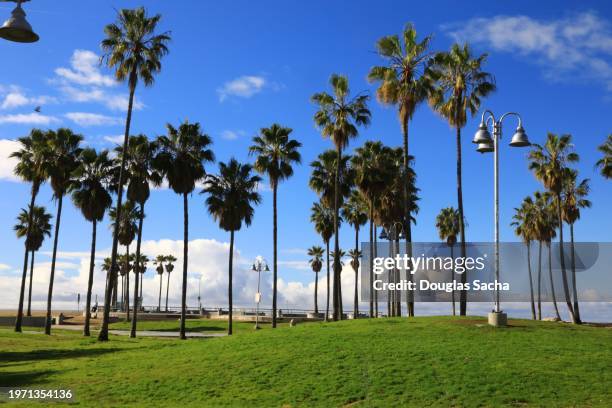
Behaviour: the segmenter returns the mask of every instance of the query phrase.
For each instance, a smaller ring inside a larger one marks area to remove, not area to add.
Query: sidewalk
[[[157,331],[146,330],[142,331],[136,331],[136,337],[149,337],[176,338],[180,337],[180,332],[176,331]],[[212,333],[190,332],[186,332],[186,337],[191,338],[210,338],[223,337],[227,335],[226,333]],[[54,329],[76,331],[83,331],[84,325],[53,325],[52,328]],[[108,333],[113,335],[128,336],[130,335],[130,330],[115,330],[111,329]],[[99,329],[92,328],[91,332],[98,331]],[[37,333],[36,331],[31,333]]]

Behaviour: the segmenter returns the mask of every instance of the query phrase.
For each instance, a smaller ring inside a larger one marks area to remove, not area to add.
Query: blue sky
[[[292,136],[303,142],[303,165],[279,189],[279,258],[283,263],[279,272],[286,281],[309,283],[313,274],[305,270],[303,249],[320,242],[309,221],[310,208],[317,195],[308,189],[309,163],[323,150],[331,147],[330,141],[322,139],[311,121],[315,108],[308,100],[315,91],[327,90],[330,73],[348,74],[353,92],[373,92],[375,88],[365,80],[370,67],[381,62],[375,52],[375,41],[383,35],[399,33],[406,22],[413,22],[420,35],[433,34],[432,50],[447,50],[456,38],[472,42],[475,53],[490,53],[486,69],[495,75],[499,90],[482,104],[498,114],[512,109],[522,114],[526,131],[533,142],[543,142],[547,131],[572,134],[581,160],[578,166],[582,177],[591,178],[593,208],[584,212],[575,232],[577,241],[611,241],[612,219],[606,211],[612,198],[612,188],[595,172],[596,148],[610,132],[610,113],[612,109],[612,8],[609,3],[590,1],[538,5],[533,2],[471,2],[469,7],[459,7],[457,2],[342,1],[334,2],[230,2],[77,1],[45,2],[35,0],[24,5],[29,20],[42,39],[37,44],[0,43],[0,136],[4,158],[10,149],[9,141],[28,133],[31,128],[67,126],[84,135],[88,145],[98,148],[112,148],[117,136],[122,135],[126,86],[110,82],[111,71],[94,63],[105,24],[114,21],[116,8],[145,5],[151,13],[162,13],[161,30],[172,30],[170,53],[162,62],[163,68],[152,88],[137,87],[138,108],[133,115],[132,131],[153,137],[163,133],[166,122],[198,121],[213,139],[217,159],[225,161],[232,156],[248,162],[247,148],[259,128],[278,122],[294,129]],[[412,233],[416,241],[436,241],[435,216],[442,207],[456,205],[454,132],[425,104],[418,109],[410,125],[410,149],[415,158],[422,206]],[[470,142],[479,120],[473,117],[463,131],[464,199],[469,241],[492,240],[492,157],[478,154]],[[516,240],[509,225],[513,208],[527,195],[541,187],[527,169],[526,150],[507,147],[515,122],[507,123],[500,167],[502,240]],[[10,162],[0,163],[0,189],[4,198],[0,203],[0,260],[5,276],[14,276],[22,261],[22,243],[16,240],[11,228],[18,210],[26,205],[30,186],[10,180]],[[179,197],[167,189],[154,192],[148,204],[144,240],[182,240],[182,205]],[[259,254],[271,259],[271,193],[263,191],[263,203],[258,208],[253,226],[238,233],[236,244],[245,262]],[[382,107],[372,98],[372,124],[351,142],[349,150],[372,138],[393,146],[402,143],[395,109]],[[86,252],[89,248],[90,227],[68,201],[62,218],[60,252]],[[195,194],[190,198],[190,237],[227,242],[227,233],[220,231],[205,211],[203,195]],[[105,222],[97,238],[100,250],[110,247],[111,237]],[[55,213],[48,185],[37,200]],[[343,227],[340,244],[345,247],[353,244],[352,231]],[[1,3],[0,18],[9,16],[12,4]],[[52,240],[48,240],[41,251],[50,251]],[[32,111],[38,105],[43,106],[40,116]],[[67,266],[66,275],[77,274]],[[41,254],[41,263],[50,260]]]

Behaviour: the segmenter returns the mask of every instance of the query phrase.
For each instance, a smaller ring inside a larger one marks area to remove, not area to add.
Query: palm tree
[[[309,262],[312,269],[315,274],[315,279],[314,302],[314,312],[317,316],[318,314],[318,274],[322,268],[322,260],[324,253],[324,248],[315,245],[308,249],[308,254],[311,258]]]
[[[138,221],[140,218],[140,212],[133,201],[127,201],[123,206],[122,210],[118,212],[115,207],[111,208],[109,212],[109,216],[111,220],[111,227],[113,230],[117,230],[118,242],[126,247],[126,255],[123,260],[125,264],[125,270],[129,271],[130,269],[129,264],[130,258],[129,247],[135,238],[138,230]],[[129,272],[125,276],[125,283],[127,290],[124,289],[123,293],[125,294],[125,303],[123,304],[128,322],[130,320],[129,283]]]
[[[104,272],[106,272],[106,276],[108,277],[108,275],[111,271],[112,267],[110,266],[112,265],[110,257],[105,257],[102,264],[101,269]],[[106,285],[108,285],[108,278],[106,281]],[[105,287],[105,293],[107,288],[108,287]]]
[[[355,229],[355,245],[354,250],[348,252],[350,254],[355,254],[359,252],[359,233],[360,227],[366,224],[368,219],[368,207],[361,193],[357,190],[353,190],[348,200],[342,209],[342,216],[346,221],[350,225]],[[351,255],[351,264],[355,273],[354,313],[355,318],[357,318],[358,312],[358,277],[359,259]]]
[[[366,141],[363,146],[357,148],[354,155],[351,160],[351,165],[355,172],[355,183],[357,187],[366,200],[368,205],[370,225],[369,232],[369,286],[369,314],[370,318],[374,316],[374,299],[376,294],[372,289],[373,275],[374,244],[375,239],[374,224],[376,203],[383,191],[385,190],[387,181],[393,176],[392,171],[386,158],[386,152],[388,148],[378,141]]]
[[[50,131],[48,138],[48,152],[47,163],[49,176],[54,198],[57,200],[57,210],[54,239],[52,260],[47,303],[45,334],[50,335],[51,331],[51,308],[56,259],[63,200],[64,195],[68,192],[73,181],[72,174],[78,165],[78,158],[81,152],[80,143],[83,139],[83,136],[73,133],[71,129],[61,128],[56,131]]]
[[[418,105],[429,97],[433,89],[433,83],[430,72],[431,55],[428,50],[432,36],[428,35],[420,41],[416,39],[418,34],[412,24],[407,24],[402,34],[403,41],[396,35],[385,36],[378,40],[377,45],[378,54],[389,63],[385,66],[376,66],[371,69],[368,76],[369,82],[376,82],[380,84],[376,92],[377,98],[381,103],[388,105],[396,105],[403,135],[403,164],[404,170],[401,174],[406,178],[409,171],[409,123]],[[411,225],[409,220],[401,220],[406,229],[406,253],[411,253],[411,249],[408,243],[412,241],[411,232]],[[404,190],[403,202],[405,206],[403,214],[409,214],[409,196],[408,191]],[[409,301],[408,310],[409,317],[414,315],[414,303]],[[408,180],[404,180],[404,186],[408,186]]]
[[[354,296],[354,309],[353,311],[354,319],[357,319],[359,316],[358,299],[358,272],[360,265],[360,259],[362,255],[361,251],[357,248],[349,250],[348,254],[351,259],[351,265],[355,273]]]
[[[188,255],[188,195],[192,193],[197,182],[202,180],[206,177],[205,163],[214,161],[214,153],[210,148],[212,141],[210,137],[202,132],[199,123],[190,123],[186,121],[176,128],[167,123],[168,136],[158,136],[157,143],[160,150],[154,160],[153,167],[161,173],[168,181],[169,186],[176,194],[181,194],[183,198],[184,230],[183,273],[181,315],[180,334],[181,339],[186,339],[185,332],[187,285]]]
[[[169,289],[170,275],[174,269],[174,264],[177,260],[177,258],[172,255],[169,255],[165,257],[166,264],[165,267],[167,274],[167,285],[166,296],[165,307],[165,311],[168,312],[168,301]]]
[[[156,271],[160,278],[159,294],[158,301],[158,307],[157,311],[160,312],[161,310],[161,301],[162,289],[163,279],[162,281],[164,270],[164,264],[166,260],[166,256],[162,255],[157,255],[157,256],[153,262],[156,267]]]
[[[454,260],[454,246],[457,242],[457,236],[460,232],[460,215],[457,209],[456,210],[453,206],[441,209],[440,213],[436,216],[436,226],[438,233],[440,239],[446,242],[450,249],[450,257]],[[456,315],[455,298],[454,289],[451,293],[453,317]],[[451,273],[451,281],[455,281],[454,270]]]
[[[468,44],[460,45],[454,44],[449,53],[438,53],[435,57],[433,70],[431,74],[437,81],[437,87],[430,97],[430,103],[435,111],[448,121],[449,125],[456,129],[456,143],[457,165],[456,171],[458,208],[460,216],[461,257],[466,258],[465,233],[465,217],[463,205],[462,190],[461,130],[465,125],[469,114],[473,115],[478,112],[482,98],[486,97],[496,89],[494,77],[481,69],[487,58],[487,54],[483,54],[478,57],[473,56]],[[460,293],[460,315],[466,315],[467,307],[467,292],[463,289]],[[465,273],[461,275],[461,282],[465,285],[467,277]]]
[[[580,208],[591,208],[591,202],[586,197],[590,190],[589,179],[584,179],[577,183],[577,171],[568,169],[564,183],[562,198],[563,202],[562,209],[563,215],[563,219],[570,227],[571,257],[572,279],[572,289],[574,302],[573,307],[577,324],[581,322],[577,292],[575,256],[574,233],[574,224],[580,217]]]
[[[46,181],[48,175],[46,158],[48,157],[48,146],[47,141],[49,133],[34,128],[27,137],[18,138],[21,147],[18,151],[11,153],[10,157],[17,160],[17,164],[14,169],[14,173],[23,180],[31,183],[31,193],[30,204],[28,208],[28,214],[27,227],[33,226],[33,216],[32,212],[35,207],[35,201],[41,185]],[[23,307],[25,291],[25,284],[27,273],[29,248],[26,245],[24,253],[24,260],[17,317],[15,323],[15,332],[22,332]],[[26,229],[25,236],[31,236]]]
[[[142,254],[138,257],[135,256],[135,260],[138,259],[139,261],[135,263],[134,271],[137,284],[139,283],[140,292],[135,294],[134,298],[135,310],[142,307],[142,289],[144,274],[146,271],[150,260],[147,255]],[[134,338],[135,336],[135,327],[134,329]],[[136,315],[134,312],[134,316]]]
[[[610,134],[602,145],[598,146],[598,151],[602,153],[603,157],[597,161],[596,166],[600,168],[601,175],[605,178],[608,179],[612,178],[612,134]]]
[[[258,183],[262,181],[259,176],[252,174],[252,166],[248,164],[241,164],[233,158],[227,164],[219,162],[219,174],[209,176],[202,192],[208,194],[205,201],[208,211],[219,224],[220,228],[230,233],[228,292],[229,313],[228,324],[228,335],[232,335],[233,298],[232,294],[233,276],[233,260],[234,238],[235,231],[240,230],[243,224],[250,227],[254,214],[253,206],[260,203],[261,197],[257,190]]]
[[[157,146],[154,142],[150,142],[146,136],[141,134],[137,136],[131,136],[128,140],[125,162],[125,172],[124,179],[127,183],[127,199],[136,203],[139,205],[139,214],[137,238],[136,253],[136,258],[140,259],[143,225],[145,214],[144,210],[146,202],[150,195],[150,184],[156,185],[160,185],[162,181],[161,175],[153,169],[153,162],[156,152]],[[131,328],[130,337],[134,338],[136,334],[138,308],[136,303],[139,296],[139,279],[135,279],[134,294],[135,305]],[[124,149],[118,146],[117,150],[118,156],[123,161]]]
[[[112,198],[108,190],[107,186],[111,179],[113,169],[112,162],[106,150],[98,154],[94,149],[88,148],[82,151],[79,157],[78,166],[73,175],[75,179],[71,187],[73,204],[79,209],[86,220],[92,223],[92,235],[89,272],[86,300],[86,311],[83,334],[85,336],[90,336],[91,300],[95,262],[97,223],[102,221],[105,213],[112,203]]]
[[[531,263],[531,241],[536,239],[536,227],[535,206],[532,198],[529,196],[524,199],[519,208],[515,208],[515,213],[511,225],[515,227],[515,234],[521,238],[525,244],[527,249],[527,262],[529,281],[531,304],[532,319],[536,321],[536,313],[533,289],[533,285]]]
[[[325,320],[327,321],[329,316],[330,284],[330,242],[331,238],[334,233],[334,215],[331,209],[321,203],[313,203],[310,220],[314,225],[316,231],[321,237],[326,247],[326,284],[327,288],[326,301],[326,307]]]
[[[31,316],[31,304],[33,273],[35,252],[39,250],[46,236],[50,238],[51,232],[51,226],[50,222],[52,215],[46,212],[45,207],[34,206],[32,212],[22,209],[17,219],[18,223],[14,226],[14,230],[18,238],[28,237],[25,242],[26,250],[31,253],[28,299],[28,303],[26,316]],[[32,223],[30,228],[30,218]]]
[[[323,136],[331,139],[335,146],[338,158],[342,158],[342,152],[348,145],[350,139],[358,136],[358,126],[369,126],[371,114],[366,104],[370,96],[363,94],[351,98],[347,76],[333,74],[330,79],[333,95],[325,92],[317,93],[312,96],[312,101],[319,106],[314,116],[315,125],[321,130]],[[333,303],[334,313],[333,320],[339,320],[341,316],[340,307],[340,260],[337,255],[339,254],[339,234],[338,236],[340,200],[339,188],[335,188],[334,193],[334,248],[336,255],[334,259]],[[335,185],[339,187],[341,178],[341,160],[338,159],[335,176]]]
[[[579,155],[573,151],[573,146],[571,143],[571,135],[568,134],[559,136],[548,132],[546,143],[542,146],[538,144],[534,144],[532,149],[529,154],[530,163],[529,167],[534,173],[537,179],[541,181],[546,189],[554,196],[556,209],[557,225],[559,229],[559,246],[563,288],[566,302],[572,322],[579,323],[574,312],[570,297],[564,255],[563,224],[562,219],[563,215],[562,206],[562,194],[567,165],[579,161]]]
[[[127,149],[135,91],[139,81],[143,82],[145,86],[151,86],[154,82],[154,75],[161,71],[161,58],[168,53],[167,44],[170,40],[169,32],[158,34],[154,33],[161,18],[159,14],[148,18],[145,8],[141,7],[133,10],[123,9],[118,12],[117,22],[107,25],[104,30],[106,37],[101,43],[104,54],[101,61],[106,62],[107,66],[115,69],[115,78],[122,82],[127,80],[129,91],[129,95],[123,145],[124,152]],[[108,327],[111,298],[110,294],[116,278],[116,274],[110,273],[105,300],[104,316],[98,339],[102,341],[108,341]],[[118,219],[122,208],[125,161],[125,155],[120,162],[119,182],[116,206],[119,210]],[[111,256],[112,264],[116,262],[118,243],[118,236],[115,230],[113,237]]]
[[[267,174],[273,191],[273,274],[272,327],[276,329],[277,317],[277,199],[277,192],[279,182],[287,179],[293,175],[293,170],[292,165],[301,163],[301,157],[298,149],[302,146],[297,140],[289,139],[292,129],[284,127],[276,123],[268,128],[262,128],[259,135],[253,138],[253,144],[249,149],[249,153],[257,155],[254,165],[254,169],[261,174]]]
[[[309,187],[319,195],[322,203],[327,207],[333,209],[335,197],[335,175],[338,164],[338,155],[336,150],[327,150],[317,156],[317,160],[311,161],[312,172],[309,181]],[[350,195],[354,180],[354,173],[350,166],[350,156],[343,155],[339,163],[341,170],[339,197],[340,205],[342,205],[345,199]]]

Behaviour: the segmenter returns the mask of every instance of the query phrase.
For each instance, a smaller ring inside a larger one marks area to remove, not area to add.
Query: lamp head
[[[39,40],[39,36],[33,32],[32,28],[25,18],[26,14],[21,7],[21,1],[18,1],[16,8],[12,11],[11,16],[0,28],[0,37],[10,41],[25,43],[32,43]]]
[[[517,147],[523,147],[530,146],[531,144],[528,139],[527,134],[526,134],[522,125],[519,125],[516,130],[516,131],[511,140],[510,145],[510,146]]]
[[[492,144],[490,143],[479,143],[477,148],[476,150],[481,153],[486,153],[495,151],[494,150],[494,148]]]
[[[385,240],[383,239],[388,239],[388,234],[385,228],[383,226],[383,229],[379,236],[379,238]]]
[[[476,133],[475,132],[474,140],[473,138],[472,143],[479,144],[492,144],[493,142],[491,135],[484,121],[481,121],[481,122]]]
[[[270,269],[268,265],[266,263],[265,267],[265,271],[268,272],[270,271]]]

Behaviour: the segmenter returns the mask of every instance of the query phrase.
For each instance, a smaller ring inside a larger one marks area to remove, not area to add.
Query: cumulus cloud
[[[44,115],[37,112],[33,112],[26,114],[16,114],[0,115],[0,124],[11,124],[34,125],[49,125],[61,122],[61,120],[54,116]]]
[[[219,96],[219,100],[222,102],[229,97],[249,98],[262,91],[267,84],[267,80],[261,76],[249,76],[242,76],[222,84],[224,85],[216,90]]]
[[[114,135],[110,136],[104,136],[103,139],[108,142],[115,144],[122,144],[124,140],[124,135]]]
[[[79,112],[70,112],[65,114],[65,117],[77,124],[84,127],[95,126],[107,126],[121,124],[124,120],[121,118],[108,116],[100,114],[95,113]]]
[[[14,86],[12,90],[4,95],[0,107],[2,109],[11,109],[23,106],[29,105],[33,107],[57,102],[56,98],[49,96],[27,96],[25,92],[18,87]]]
[[[458,42],[467,41],[489,47],[496,51],[516,53],[524,57],[522,61],[532,61],[541,66],[546,77],[551,80],[562,81],[580,79],[594,80],[605,86],[608,91],[612,91],[612,31],[610,23],[593,12],[585,12],[561,19],[553,20],[538,20],[525,15],[509,16],[500,15],[488,18],[475,18],[464,22],[444,25],[443,29]]]
[[[64,79],[68,82],[75,83],[81,85],[92,85],[109,87],[116,85],[116,81],[110,76],[102,74],[100,70],[100,57],[92,51],[76,49],[70,60],[70,64],[71,68],[65,68],[61,67],[54,70],[57,76]]]
[[[11,153],[12,153],[20,149],[20,144],[14,140],[10,140],[2,139],[0,142],[0,180],[11,181],[15,181],[19,182],[20,180],[13,172],[14,168],[17,163],[16,159],[9,157]]]

